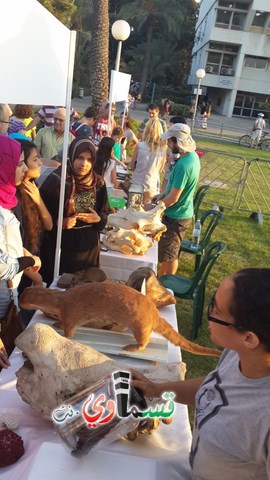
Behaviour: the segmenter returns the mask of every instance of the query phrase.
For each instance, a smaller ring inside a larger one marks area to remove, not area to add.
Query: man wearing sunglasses
[[[10,106],[7,104],[0,103],[0,134],[6,135],[7,133],[10,122],[10,117],[12,114],[12,112]]]
[[[54,125],[50,127],[45,127],[39,130],[35,139],[35,143],[37,147],[39,153],[41,157],[47,159],[51,159],[57,155],[63,149],[66,112],[66,108],[58,108],[54,114]],[[74,135],[69,131],[68,138],[69,144],[74,139]]]
[[[216,369],[203,378],[197,378],[171,383],[155,384],[135,371],[133,385],[141,388],[145,395],[151,397],[159,397],[163,392],[173,391],[176,395],[175,400],[180,403],[196,406],[196,417],[190,456],[191,478],[195,480],[266,480],[270,478],[270,356],[270,268],[248,268],[241,271],[223,281],[210,302],[207,312],[208,326],[211,340],[224,349]]]

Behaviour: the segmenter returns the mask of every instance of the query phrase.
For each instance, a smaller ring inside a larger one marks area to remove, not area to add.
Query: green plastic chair
[[[192,339],[196,339],[200,325],[201,325],[204,305],[205,289],[207,278],[217,259],[226,248],[228,244],[217,241],[211,244],[206,250],[198,269],[192,278],[189,278],[178,275],[163,275],[159,277],[159,282],[166,288],[171,289],[176,297],[188,300],[193,300],[193,311],[192,334]]]
[[[192,240],[188,240],[184,239],[181,244],[179,255],[183,252],[189,253],[195,255],[195,271],[197,270],[200,264],[202,256],[204,253],[210,242],[212,234],[215,229],[224,217],[224,214],[219,211],[215,210],[209,210],[202,214],[201,218],[202,232],[199,244],[196,249],[193,247]]]
[[[201,204],[206,194],[210,187],[209,185],[204,185],[200,187],[199,187],[196,192],[194,196],[193,203],[193,208],[194,212],[193,215],[194,223],[197,221]]]

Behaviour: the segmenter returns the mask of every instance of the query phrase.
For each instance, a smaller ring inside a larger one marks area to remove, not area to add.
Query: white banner
[[[109,101],[110,103],[115,102],[126,101],[128,98],[129,90],[130,86],[131,76],[130,74],[126,74],[118,71],[113,70],[111,71],[110,88]]]

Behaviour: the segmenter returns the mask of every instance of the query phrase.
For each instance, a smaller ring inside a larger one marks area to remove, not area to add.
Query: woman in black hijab
[[[99,239],[99,232],[105,227],[109,210],[106,187],[103,178],[95,173],[93,169],[96,158],[96,149],[90,138],[78,137],[70,145],[68,154],[69,160],[66,179],[63,220],[63,227],[61,247],[60,273],[71,273],[91,267],[98,267],[100,250]],[[61,176],[61,166],[51,174],[42,185],[40,192],[44,202],[52,217],[54,225],[52,231],[47,233],[42,245],[41,256],[44,260],[43,277],[48,284],[52,283],[55,253]]]

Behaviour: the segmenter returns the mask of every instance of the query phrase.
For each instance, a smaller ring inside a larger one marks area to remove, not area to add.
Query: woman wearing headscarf
[[[93,169],[96,159],[96,149],[90,138],[78,137],[71,142],[68,153],[69,161],[66,178],[63,219],[63,226],[61,247],[60,273],[71,273],[91,267],[98,267],[100,249],[99,232],[105,227],[109,210],[106,184],[102,177],[95,173]],[[43,278],[48,284],[52,283],[56,243],[58,211],[59,207],[61,174],[61,166],[51,174],[42,185],[40,190],[43,200],[53,219],[53,228],[51,232],[47,232],[42,245],[42,258],[44,258],[44,267],[42,271]]]
[[[23,180],[27,171],[27,167],[24,161],[24,155],[21,151],[21,145],[16,141],[4,135],[0,135],[0,323],[7,313],[12,293],[15,303],[17,303],[17,288],[19,284],[23,270],[30,268],[37,272],[41,266],[39,257],[31,255],[27,250],[23,248],[20,232],[20,225],[13,212],[13,208],[17,205],[16,188]],[[5,349],[0,339],[0,367],[8,368],[9,363]]]

